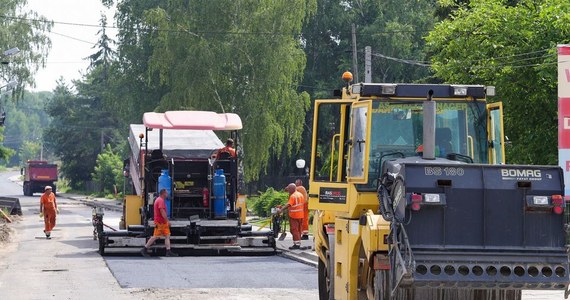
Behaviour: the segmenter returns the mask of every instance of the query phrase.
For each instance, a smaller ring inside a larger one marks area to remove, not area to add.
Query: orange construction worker
[[[51,239],[51,230],[55,227],[56,221],[56,216],[59,211],[57,207],[56,199],[55,195],[52,191],[52,187],[47,185],[44,189],[44,192],[40,198],[40,218],[43,217],[44,219],[44,232],[46,236],[46,239]]]
[[[308,204],[309,200],[307,192],[303,184],[301,179],[297,179],[295,182],[296,188],[296,190],[302,194],[305,200],[304,207],[304,213],[302,231],[302,235],[301,239],[304,240],[308,240],[309,226],[309,213]]]
[[[237,157],[235,149],[233,147],[234,143],[233,139],[229,138],[228,138],[226,142],[226,146],[218,150],[216,157],[216,159],[220,159],[222,155],[222,153],[229,153],[229,155],[233,158]]]
[[[166,256],[177,256],[179,255],[171,251],[170,237],[171,233],[170,230],[170,226],[168,218],[166,211],[166,207],[165,200],[168,196],[168,191],[165,189],[161,189],[159,192],[159,197],[156,198],[153,205],[154,213],[153,218],[155,227],[153,235],[147,242],[141,251],[141,255],[145,257],[150,257],[148,250],[150,246],[152,246],[158,237],[165,237]]]
[[[296,186],[294,183],[290,183],[285,189],[290,195],[288,203],[281,209],[277,209],[279,214],[282,210],[289,209],[290,229],[291,233],[293,237],[293,246],[289,247],[289,250],[302,249],[301,244],[302,225],[303,221],[304,213],[304,203],[305,201],[302,194],[296,190]]]

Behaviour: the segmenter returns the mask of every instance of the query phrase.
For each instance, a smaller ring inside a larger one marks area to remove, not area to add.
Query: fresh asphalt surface
[[[244,287],[253,288],[286,288],[295,287],[299,289],[316,289],[316,269],[303,264],[295,263],[288,259],[276,256],[230,257],[214,257],[199,256],[201,257],[150,258],[141,263],[141,258],[129,257],[106,257],[107,264],[122,287],[135,288],[153,287],[178,289],[183,288],[240,288]]]

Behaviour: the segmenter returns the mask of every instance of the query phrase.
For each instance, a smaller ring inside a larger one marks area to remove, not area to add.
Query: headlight
[[[396,85],[394,84],[386,84],[382,85],[382,94],[387,95],[392,95],[396,94]]]
[[[467,94],[467,87],[465,86],[453,86],[452,84],[453,90],[454,97],[455,96],[466,96]]]

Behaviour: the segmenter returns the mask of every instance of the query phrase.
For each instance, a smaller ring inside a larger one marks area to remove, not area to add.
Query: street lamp
[[[9,82],[3,86],[0,87],[0,90],[4,88],[6,88],[6,91],[9,91],[16,87],[18,83],[16,80],[13,80]]]
[[[19,53],[20,51],[20,49],[16,47],[9,49],[4,51],[3,54],[4,57],[7,57],[15,55]],[[9,61],[5,60],[3,60],[2,59],[1,64],[9,64]]]
[[[20,52],[20,49],[16,47],[6,50],[3,52],[4,56],[9,56],[14,55]]]

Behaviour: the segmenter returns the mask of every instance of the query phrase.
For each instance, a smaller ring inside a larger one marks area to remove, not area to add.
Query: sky
[[[97,31],[101,28],[85,26],[61,24],[55,23],[49,35],[52,44],[45,68],[38,70],[35,76],[36,88],[29,88],[34,91],[51,91],[55,88],[57,80],[61,77],[69,84],[72,80],[81,78],[90,63],[85,58],[97,51],[91,47],[98,41]],[[113,25],[114,9],[107,9],[102,5],[100,0],[28,0],[25,10],[32,10],[52,21],[59,22],[81,24],[98,25],[103,12],[107,17],[107,25]],[[108,28],[106,33],[115,40],[116,29]]]

